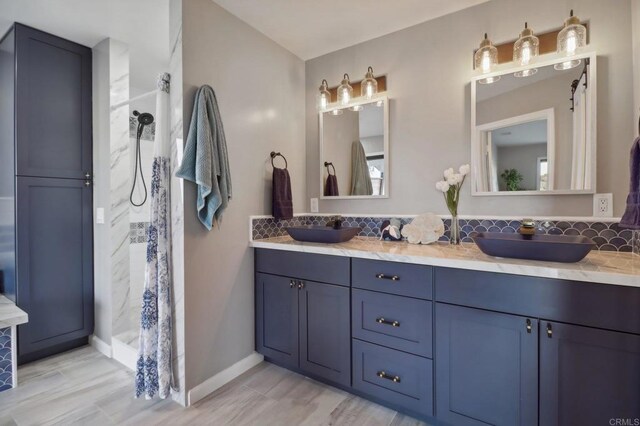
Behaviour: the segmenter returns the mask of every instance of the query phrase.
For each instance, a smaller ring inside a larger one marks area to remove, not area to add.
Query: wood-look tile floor
[[[19,367],[19,388],[0,393],[0,425],[155,425],[287,425],[358,425],[405,426],[425,424],[395,411],[265,362],[255,367],[191,407],[185,408],[169,400],[137,400],[133,398],[133,373],[115,361],[105,357],[89,346]]]

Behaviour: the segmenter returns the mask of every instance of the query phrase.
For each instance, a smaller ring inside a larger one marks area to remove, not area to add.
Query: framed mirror
[[[578,66],[568,69],[561,69],[568,59],[562,58],[538,62],[532,65],[495,72],[490,75],[500,77],[491,84],[483,84],[487,75],[477,76],[471,83],[471,107],[472,195],[531,195],[596,193],[596,54],[585,54],[575,57],[581,61]]]
[[[321,170],[320,179],[321,199],[356,199],[389,198],[389,103],[386,95],[370,99],[356,100],[344,106],[337,106],[319,114],[319,137]]]

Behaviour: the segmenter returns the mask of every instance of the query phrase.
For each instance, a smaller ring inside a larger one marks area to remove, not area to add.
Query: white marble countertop
[[[25,323],[28,322],[28,314],[16,306],[14,302],[4,296],[0,294],[0,328],[4,328]]]
[[[250,247],[322,254],[391,261],[472,270],[549,278],[553,278],[636,287],[640,288],[640,256],[630,253],[620,253],[593,251],[583,260],[577,263],[562,263],[534,261],[491,257],[482,253],[474,243],[464,243],[457,247],[442,242],[429,245],[413,245],[406,242],[388,242],[369,237],[357,237],[348,242],[336,244],[327,244],[298,242],[287,236],[250,241]]]

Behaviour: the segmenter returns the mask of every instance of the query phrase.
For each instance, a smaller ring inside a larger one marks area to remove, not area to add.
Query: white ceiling
[[[488,1],[488,0],[270,0],[213,0],[225,9],[261,32],[302,59],[306,60],[378,37],[463,9]]]
[[[156,76],[160,72],[167,70],[169,54],[169,0],[0,0],[0,34],[4,34],[13,22],[19,22],[90,47],[94,46],[102,40],[109,37],[128,43],[130,47],[131,86],[138,89],[149,90],[155,87]]]

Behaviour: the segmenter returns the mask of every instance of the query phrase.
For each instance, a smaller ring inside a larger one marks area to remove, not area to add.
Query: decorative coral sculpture
[[[407,238],[407,241],[412,244],[429,244],[439,240],[438,239],[445,233],[444,224],[441,218],[431,213],[428,213],[417,216],[410,224],[405,225],[402,229],[402,235]]]

